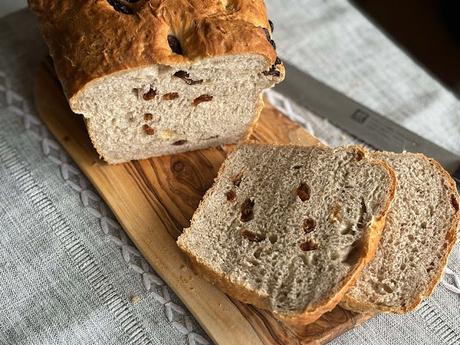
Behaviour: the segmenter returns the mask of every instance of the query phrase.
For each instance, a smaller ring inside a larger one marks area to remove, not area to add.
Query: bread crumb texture
[[[421,154],[401,153],[373,153],[374,158],[386,160],[395,170],[398,181],[395,198],[387,217],[382,237],[375,258],[365,269],[355,285],[346,296],[344,305],[357,311],[383,311],[401,313],[412,310],[425,298],[429,296],[441,277],[449,254],[455,242],[459,219],[458,200],[455,184],[450,177],[438,163]]]
[[[308,147],[257,145],[242,145],[225,162],[213,187],[207,194],[193,217],[190,227],[179,237],[178,244],[201,268],[201,272],[210,280],[233,296],[270,310],[283,319],[311,321],[336,305],[344,291],[372,255],[372,248],[376,248],[380,229],[372,226],[383,218],[393,195],[395,179],[384,164],[365,158],[361,149],[350,147],[335,150],[321,147]]]

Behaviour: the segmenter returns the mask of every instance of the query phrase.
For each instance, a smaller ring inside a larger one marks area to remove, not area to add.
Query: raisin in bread
[[[356,311],[378,311],[402,313],[412,310],[425,298],[429,296],[441,277],[449,254],[456,240],[457,229],[460,217],[458,196],[455,184],[451,178],[438,163],[419,154],[374,153],[375,158],[386,160],[395,170],[398,181],[395,198],[387,217],[381,241],[374,259],[364,270],[354,286],[346,295],[342,305]]]
[[[84,115],[90,136],[99,154],[109,162],[114,163],[232,143],[247,137],[263,106],[261,91],[282,80],[284,76],[284,67],[276,55],[275,44],[271,37],[273,26],[267,19],[264,0],[80,0],[29,0],[29,5],[38,16],[58,76],[73,111]]]
[[[271,311],[280,319],[291,324],[304,324],[314,321],[337,304],[373,255],[377,246],[387,210],[393,197],[396,182],[393,172],[385,163],[368,159],[365,151],[358,147],[339,148],[282,146],[247,144],[240,147],[228,157],[221,169],[214,185],[207,193],[193,217],[191,224],[178,239],[178,245],[189,257],[199,273],[230,295],[242,301]]]

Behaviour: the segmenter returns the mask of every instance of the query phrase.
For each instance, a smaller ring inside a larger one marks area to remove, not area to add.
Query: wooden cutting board
[[[81,116],[74,115],[69,108],[59,83],[50,64],[44,63],[38,72],[35,88],[36,106],[43,121],[89,179],[109,206],[126,232],[143,255],[155,270],[176,293],[210,336],[218,344],[255,344],[321,344],[331,340],[351,328],[367,320],[370,316],[355,314],[337,307],[314,323],[300,328],[289,327],[276,320],[270,313],[233,300],[194,274],[187,264],[186,259],[175,244],[175,240],[189,221],[202,196],[211,185],[227,153],[233,147],[216,148],[133,162],[117,165],[108,165],[99,159],[97,153],[92,147]],[[271,106],[266,104],[252,138],[260,142],[281,143],[294,143],[308,145],[318,143],[316,139]]]

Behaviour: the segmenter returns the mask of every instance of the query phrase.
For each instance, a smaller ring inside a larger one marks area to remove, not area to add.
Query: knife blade
[[[460,184],[460,156],[459,156],[412,132],[389,119],[350,98],[285,61],[286,79],[275,87],[275,91],[285,95],[301,106],[322,117],[327,119],[332,123],[362,141],[377,149],[395,152],[407,151],[412,152],[421,152],[432,158],[436,159],[455,179],[459,188]]]

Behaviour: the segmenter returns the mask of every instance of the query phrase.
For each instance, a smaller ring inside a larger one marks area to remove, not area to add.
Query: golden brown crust
[[[450,254],[457,240],[457,230],[459,225],[460,219],[460,209],[457,209],[456,213],[453,216],[452,221],[452,225],[446,235],[446,239],[447,245],[446,249],[442,258],[435,277],[432,282],[427,288],[410,307],[410,310],[415,309],[416,307],[421,301],[423,299],[430,296],[435,288],[442,278],[447,261]],[[460,197],[457,191],[456,185],[452,178],[438,162],[433,159],[424,156],[438,171],[444,178],[447,185],[450,189],[452,193],[452,197],[457,201],[458,206],[460,203]]]
[[[313,322],[325,313],[333,309],[342,299],[345,294],[358,278],[363,269],[374,256],[376,252],[385,221],[385,217],[391,205],[396,188],[396,177],[394,171],[386,162],[373,160],[373,163],[382,167],[388,172],[391,182],[389,189],[388,197],[385,204],[382,208],[381,214],[375,218],[368,228],[362,242],[362,254],[355,267],[343,280],[341,286],[337,288],[334,296],[311,309],[298,313],[286,314],[274,313],[274,316],[287,323],[297,326],[308,324]],[[269,296],[262,296],[242,285],[231,282],[228,278],[214,271],[190,252],[189,250],[178,241],[178,245],[187,255],[198,274],[217,286],[226,293],[235,298],[243,302],[251,304],[263,309],[271,311]],[[203,206],[204,200],[215,190],[216,183],[207,192],[198,206],[197,213]],[[367,157],[368,152],[366,149],[355,146],[352,148]],[[225,168],[225,163],[224,161],[215,180],[220,178]],[[277,144],[275,145],[269,144],[273,146],[288,147],[298,147],[294,145]],[[250,142],[244,145],[268,145]],[[235,154],[235,149],[227,159],[231,158],[231,155]],[[314,145],[320,149],[323,145]],[[194,220],[190,221],[193,225]]]
[[[368,303],[364,301],[359,301],[356,299],[347,294],[345,294],[343,298],[340,302],[339,304],[342,308],[355,312],[359,313],[370,312],[382,312],[382,310],[376,308],[376,306],[370,303]]]
[[[179,246],[186,254],[190,261],[191,266],[196,273],[207,280],[207,281],[216,286],[230,296],[244,303],[251,304],[263,309],[269,310],[268,296],[262,296],[251,290],[239,286],[230,281],[227,277],[219,274],[211,269],[205,264],[199,261],[200,260],[185,248],[180,245]]]
[[[269,29],[265,6],[262,0],[142,0],[132,3],[122,0],[64,0],[60,1],[48,0],[29,0],[29,6],[37,15],[55,65],[56,70],[68,100],[78,93],[87,83],[100,77],[131,68],[136,68],[153,64],[175,65],[192,63],[196,60],[217,56],[243,54],[258,54],[265,58],[268,67],[275,63],[276,52],[266,35]],[[180,43],[183,54],[173,52],[168,41],[168,35],[174,36]],[[123,4],[132,14],[126,14],[116,10],[110,3]]]
[[[413,297],[412,301],[408,305],[401,307],[378,305],[362,300],[358,300],[346,294],[340,304],[343,307],[349,310],[357,312],[384,312],[401,314],[409,312],[417,308],[421,301],[430,296],[442,277],[450,253],[457,240],[457,231],[460,220],[460,210],[457,210],[452,218],[452,224],[446,235],[446,243],[447,245],[439,264],[435,275],[431,282],[426,288],[417,295]],[[452,178],[438,162],[429,158],[422,154],[416,154],[421,158],[429,162],[443,177],[446,187],[448,187],[452,193],[452,197],[459,203],[460,198],[457,191],[456,185]]]

